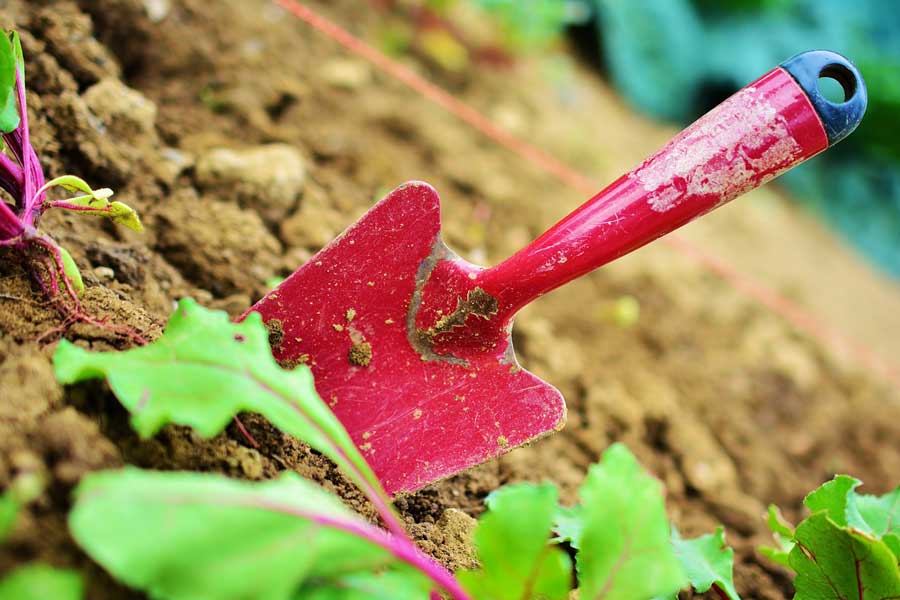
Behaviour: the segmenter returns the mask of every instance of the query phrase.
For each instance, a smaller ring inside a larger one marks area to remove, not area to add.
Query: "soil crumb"
[[[353,344],[349,352],[349,362],[354,365],[365,367],[369,365],[372,359],[372,345],[368,342],[362,341]]]
[[[468,293],[465,301],[459,299],[456,309],[451,313],[440,318],[433,327],[428,330],[428,336],[432,337],[437,334],[447,332],[455,328],[462,327],[470,314],[486,319],[497,313],[498,304],[495,298],[477,286]]]
[[[264,323],[269,333],[268,339],[270,346],[274,349],[280,348],[284,339],[284,333],[282,321],[278,319],[272,319]]]

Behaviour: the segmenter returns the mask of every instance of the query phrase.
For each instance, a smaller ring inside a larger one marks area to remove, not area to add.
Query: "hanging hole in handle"
[[[859,124],[866,110],[867,100],[866,85],[858,70],[851,61],[837,53],[825,50],[814,50],[797,54],[780,65],[796,82],[811,104],[818,116],[827,136],[829,145],[833,145],[851,133]],[[826,86],[833,83],[841,89],[834,89],[834,96]]]
[[[856,77],[846,66],[839,64],[829,64],[820,71],[817,86],[819,91],[825,99],[834,104],[842,104],[851,100],[856,92]]]

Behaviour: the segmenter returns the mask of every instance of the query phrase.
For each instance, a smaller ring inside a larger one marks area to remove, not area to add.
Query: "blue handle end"
[[[853,63],[839,54],[830,51],[816,50],[799,54],[780,64],[797,82],[807,95],[821,120],[827,135],[830,147],[852,133],[860,123],[866,110],[867,102],[867,93],[865,83],[860,73]],[[818,84],[820,78],[830,78],[836,80],[844,89],[844,102],[833,102],[824,96]]]

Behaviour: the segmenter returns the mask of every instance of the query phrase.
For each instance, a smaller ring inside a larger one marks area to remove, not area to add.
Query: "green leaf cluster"
[[[812,513],[794,529],[782,520],[774,507],[770,507],[768,523],[778,543],[778,548],[761,548],[762,554],[796,571],[795,586],[797,600],[819,600],[853,598],[864,600],[900,597],[900,487],[882,496],[858,494],[855,490],[862,482],[846,475],[839,475],[808,495],[803,502]]]
[[[266,483],[234,481],[218,475],[191,473],[161,473],[130,468],[87,475],[78,487],[68,526],[81,547],[116,578],[157,598],[272,599],[315,598],[426,598],[434,583],[408,564],[420,559],[410,540],[405,545],[346,509],[337,497],[290,472]],[[103,376],[123,405],[131,412],[131,424],[141,436],[150,436],[169,423],[191,426],[203,436],[217,435],[241,411],[261,413],[282,430],[306,442],[335,461],[373,500],[386,497],[377,479],[338,420],[315,392],[311,372],[302,365],[291,371],[280,368],[272,356],[262,318],[254,312],[241,323],[231,323],[224,312],[206,310],[190,300],[182,300],[161,337],[150,345],[123,352],[93,353],[63,341],[53,355],[57,378],[65,384]]]
[[[225,600],[253,597],[275,600],[392,598],[424,600],[437,586],[459,600],[469,595],[476,600],[566,600],[576,585],[582,598],[630,599],[673,598],[688,584],[701,591],[715,586],[737,600],[731,579],[732,551],[725,547],[722,532],[687,541],[669,528],[661,484],[642,469],[633,455],[622,445],[613,445],[590,470],[580,490],[580,505],[562,509],[554,485],[517,484],[493,492],[473,537],[481,568],[457,573],[456,587],[441,578],[440,569],[399,534],[378,529],[347,509],[334,495],[290,472],[268,483],[237,481],[213,474],[153,472],[132,468],[89,474],[78,486],[68,524],[74,538],[85,551],[119,580],[156,598],[180,600],[200,597]],[[145,437],[171,422],[191,426],[204,436],[217,435],[239,411],[257,412],[330,457],[376,499],[381,486],[337,419],[317,395],[307,366],[285,371],[272,358],[266,329],[255,313],[241,323],[231,323],[223,312],[206,310],[189,300],[181,301],[162,336],[151,345],[119,353],[93,353],[62,341],[53,356],[57,377],[65,384],[103,376],[131,416],[132,426]],[[562,542],[576,550],[574,564]]]
[[[552,484],[518,484],[504,487],[492,493],[486,501],[488,510],[479,522],[474,538],[481,566],[478,571],[463,571],[457,575],[464,587],[476,598],[507,600],[538,598],[549,600],[566,600],[572,585],[572,566],[570,557],[560,547],[549,544],[550,534],[558,507],[557,490]]]
[[[613,599],[675,598],[680,590],[689,585],[701,592],[716,586],[734,600],[740,600],[732,581],[733,551],[725,546],[723,530],[692,540],[684,540],[670,525],[666,515],[661,484],[642,469],[634,456],[622,444],[615,444],[604,453],[601,462],[592,466],[579,492],[581,503],[573,507],[558,507],[556,489],[551,485],[518,484],[500,489],[487,498],[488,511],[479,523],[474,537],[481,570],[460,573],[458,577],[475,598],[517,599],[522,598],[567,599],[574,580],[569,558],[559,545],[565,541],[574,551],[579,597]]]

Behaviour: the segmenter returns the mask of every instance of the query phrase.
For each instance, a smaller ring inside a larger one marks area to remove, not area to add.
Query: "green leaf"
[[[790,565],[797,573],[794,583],[796,591],[795,600],[880,600],[900,597],[900,574],[896,558],[885,543],[859,531],[839,526],[823,511],[806,518],[796,529],[797,544],[790,553]]]
[[[95,216],[108,218],[137,232],[143,231],[143,226],[135,210],[126,204],[118,201],[109,202],[106,198],[102,197],[85,195],[62,201],[53,202],[50,206],[75,211],[86,216]],[[112,195],[111,190],[105,188],[97,191],[97,193],[108,192]]]
[[[78,267],[71,255],[66,249],[61,246],[57,246],[60,253],[64,271],[63,273],[70,281],[74,290],[78,293],[84,292],[84,283]],[[60,282],[60,286],[62,289],[62,282]]]
[[[39,194],[53,187],[61,187],[71,192],[81,192],[93,196],[95,192],[85,180],[79,177],[72,175],[63,175],[46,182],[38,192]]]
[[[109,188],[92,189],[88,183],[79,177],[72,175],[64,175],[47,182],[38,191],[36,195],[39,195],[54,187],[61,187],[71,192],[81,192],[85,194],[64,200],[49,202],[50,206],[74,211],[91,216],[106,217],[135,231],[141,232],[143,228],[136,211],[124,203],[116,201],[110,202],[109,200],[115,193]]]
[[[83,596],[83,583],[78,573],[70,570],[55,569],[43,564],[31,564],[16,569],[0,581],[0,598],[14,600],[80,600]]]
[[[768,505],[767,525],[772,533],[777,547],[760,546],[758,549],[761,554],[774,562],[789,568],[789,554],[794,545],[793,539],[794,531],[792,526],[784,519],[779,510],[775,505]]]
[[[16,75],[17,62],[16,57],[16,44],[18,40],[18,35],[14,33],[16,42],[6,41],[0,41],[0,131],[7,133],[14,131],[20,125],[20,118],[17,100]],[[21,45],[18,43],[18,51],[21,52]]]
[[[319,580],[313,582],[314,587],[305,586],[294,595],[294,600],[389,600],[416,599],[427,600],[429,591],[427,581],[423,586],[423,580],[418,575],[408,569],[387,571],[380,573],[359,573],[331,580]]]
[[[334,579],[353,573],[367,573],[398,562],[386,549],[352,532],[365,531],[388,537],[345,507],[338,498],[289,471],[276,480],[260,483],[235,480],[213,474],[157,472],[129,468],[86,475],[75,491],[75,505],[69,517],[70,532],[81,547],[116,578],[133,587],[146,591],[152,597],[172,600],[206,598],[225,600],[253,598],[276,600],[293,598],[301,583]]]
[[[134,231],[139,232],[143,232],[143,227],[136,211],[126,204],[118,201],[115,201],[109,204],[109,209],[106,215],[114,221]]]
[[[773,547],[767,546],[759,546],[757,549],[761,555],[770,560],[785,567],[790,568],[789,557],[790,552]]]
[[[24,55],[21,43],[20,37],[17,31],[11,31],[8,35],[15,59],[17,68],[18,68],[24,77],[25,71]]]
[[[554,519],[553,531],[557,534],[553,539],[554,542],[566,542],[573,548],[577,550],[580,546],[580,541],[583,529],[583,520],[580,506],[566,507],[559,506],[557,509]]]
[[[0,543],[8,536],[14,525],[20,506],[20,504],[14,495],[13,490],[6,490],[0,497]]]
[[[119,400],[131,412],[131,424],[142,437],[150,437],[168,422],[191,426],[204,436],[211,437],[222,431],[237,413],[244,411],[262,413],[280,430],[303,440],[329,457],[360,484],[382,497],[386,497],[377,479],[338,420],[316,393],[310,369],[302,364],[292,371],[282,369],[272,357],[267,332],[258,313],[251,313],[242,323],[232,323],[225,312],[206,310],[187,298],[180,302],[163,335],[152,344],[124,352],[92,353],[62,340],[53,356],[57,379],[64,385],[104,376]]]
[[[770,504],[767,513],[767,525],[771,531],[779,536],[782,540],[786,539],[789,540],[793,538],[794,532],[794,528],[785,520],[778,507],[774,504]]]
[[[539,598],[543,600],[566,600],[571,589],[572,579],[572,567],[569,555],[548,542],[557,506],[557,490],[552,484],[518,484],[504,487],[491,494],[487,500],[488,511],[480,519],[474,537],[481,569],[476,571],[460,571],[457,576],[464,588],[476,598],[496,600],[526,600]]]
[[[882,496],[852,494],[850,498],[847,511],[848,525],[883,540],[897,557],[900,558],[900,486],[891,492]]]
[[[622,444],[615,444],[604,453],[601,463],[592,466],[580,490],[583,524],[577,561],[581,584],[580,597],[610,600],[629,600],[674,595],[689,582],[670,542],[670,529],[665,510],[661,484],[642,469],[633,455]]]
[[[861,482],[854,478],[844,475],[838,475],[809,494],[803,501],[813,514],[820,511],[827,511],[828,516],[838,525],[843,526],[847,524],[846,514],[848,501],[848,497]]]
[[[741,600],[733,584],[733,562],[734,550],[726,545],[723,528],[719,527],[714,534],[709,534],[688,540],[682,539],[676,528],[672,527],[672,542],[675,552],[682,564],[695,591],[701,593],[710,590],[714,585],[725,594],[730,600]]]

